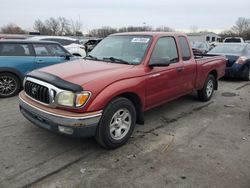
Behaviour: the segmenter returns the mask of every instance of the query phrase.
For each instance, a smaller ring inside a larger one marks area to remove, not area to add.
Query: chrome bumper
[[[72,130],[70,135],[80,137],[85,137],[94,136],[97,127],[99,122],[102,115],[102,111],[99,111],[90,115],[83,114],[81,117],[76,117],[63,115],[54,113],[48,112],[30,104],[20,97],[19,96],[20,104],[20,110],[24,117],[30,121],[34,124],[40,127],[56,133],[61,133],[68,134],[66,133],[61,131],[63,128]]]

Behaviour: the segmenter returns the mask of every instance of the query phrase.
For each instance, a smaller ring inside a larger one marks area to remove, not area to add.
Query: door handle
[[[43,64],[44,62],[45,61],[40,59],[36,61],[38,64]]]
[[[184,67],[179,67],[177,68],[176,69],[177,72],[182,72],[184,69]]]
[[[159,73],[155,73],[157,74],[150,75],[151,78],[160,76],[162,74]]]

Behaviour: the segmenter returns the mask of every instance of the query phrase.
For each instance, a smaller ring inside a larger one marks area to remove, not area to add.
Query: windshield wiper
[[[112,62],[115,62],[125,64],[132,64],[122,59],[111,57],[104,57],[103,60],[108,60]]]
[[[86,57],[85,55],[85,59],[88,59],[99,60],[98,58],[91,55],[87,55]]]

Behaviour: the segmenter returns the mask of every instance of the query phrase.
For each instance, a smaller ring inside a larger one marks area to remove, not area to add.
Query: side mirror
[[[152,67],[163,67],[171,65],[170,64],[170,58],[168,57],[163,57],[165,58],[156,59],[158,58],[154,59],[151,59],[149,63],[149,66]]]
[[[69,59],[73,56],[71,54],[67,53],[65,55],[65,59],[67,60],[71,60]]]

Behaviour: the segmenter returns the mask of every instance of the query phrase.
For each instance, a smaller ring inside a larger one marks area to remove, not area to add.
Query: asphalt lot
[[[0,187],[49,187],[53,188],[68,187],[186,187],[245,187],[250,188],[250,82],[232,80],[228,81],[222,80],[219,84],[219,88],[210,102],[203,103],[197,100],[195,93],[181,98],[145,113],[146,125],[138,125],[132,137],[126,145],[115,150],[105,150],[98,146],[93,139],[74,139],[50,133],[34,126],[21,116],[18,107],[18,98],[0,99]]]

